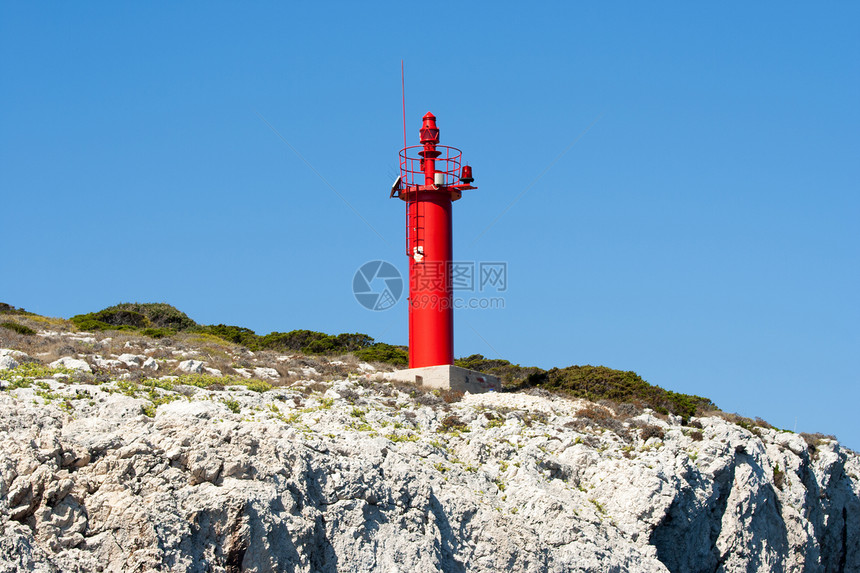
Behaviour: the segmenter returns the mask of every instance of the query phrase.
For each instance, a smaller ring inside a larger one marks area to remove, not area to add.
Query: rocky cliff
[[[368,364],[319,360],[314,366],[301,356],[261,356],[233,347],[229,357],[241,379],[223,377],[198,352],[151,339],[125,339],[43,332],[39,335],[70,354],[45,366],[47,358],[6,349],[0,355],[0,502],[0,571],[402,571],[541,571],[722,572],[749,571],[860,572],[860,458],[834,441],[733,421],[730,416],[697,417],[688,424],[629,406],[598,404],[540,393],[434,394],[387,382]],[[180,377],[157,377],[169,371],[191,371]],[[263,379],[285,383],[271,388]]]

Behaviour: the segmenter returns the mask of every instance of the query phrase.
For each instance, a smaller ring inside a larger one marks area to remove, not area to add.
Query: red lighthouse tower
[[[453,304],[451,266],[452,256],[452,202],[460,199],[464,190],[477,189],[469,184],[473,181],[470,165],[461,166],[461,151],[456,148],[439,145],[440,138],[435,116],[428,112],[424,115],[420,135],[420,145],[407,147],[400,151],[400,177],[391,194],[406,202],[406,253],[409,259],[409,368],[417,368],[453,364]]]

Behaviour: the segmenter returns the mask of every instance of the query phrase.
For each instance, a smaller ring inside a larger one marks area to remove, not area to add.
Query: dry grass
[[[818,459],[820,446],[829,441],[836,441],[836,437],[833,435],[829,435],[818,433],[801,433],[800,435],[804,440],[807,443],[810,455],[813,459]]]
[[[3,328],[0,334],[0,347],[17,349],[27,354],[32,358],[42,363],[48,363],[60,358],[80,354],[90,354],[97,353],[95,345],[71,339],[67,337],[47,337],[35,335],[22,335]]]
[[[589,403],[579,410],[576,415],[577,419],[565,425],[579,431],[583,431],[590,426],[602,428],[612,431],[621,438],[626,441],[630,439],[630,433],[624,422],[626,415],[618,416],[610,407],[595,403]]]
[[[649,439],[653,437],[663,440],[665,438],[665,434],[664,430],[660,426],[647,424],[642,426],[640,430],[640,436],[643,441],[647,441]]]

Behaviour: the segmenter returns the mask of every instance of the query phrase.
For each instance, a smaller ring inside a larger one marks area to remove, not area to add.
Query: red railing
[[[400,172],[402,188],[425,185],[425,173],[423,167],[423,159],[418,153],[424,150],[424,146],[419,145],[405,148],[400,151]],[[435,172],[444,174],[443,179],[443,185],[449,186],[458,185],[460,181],[461,161],[462,151],[456,148],[442,145],[435,145],[436,150],[442,154],[435,159]]]

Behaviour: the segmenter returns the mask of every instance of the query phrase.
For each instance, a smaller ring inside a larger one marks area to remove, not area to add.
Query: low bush
[[[165,303],[122,303],[96,312],[77,315],[69,319],[79,330],[90,331],[117,330],[138,330],[152,328],[156,334],[162,332],[166,329],[172,331],[180,331],[189,329],[196,326],[195,322],[186,315],[174,307]]]
[[[773,480],[774,484],[779,490],[783,490],[784,486],[785,478],[785,472],[781,470],[779,464],[776,464],[773,470]]]
[[[198,326],[192,331],[213,335],[227,341],[241,345],[251,350],[259,350],[259,336],[252,330],[247,328],[221,324],[213,325]]]
[[[439,431],[444,432],[462,432],[467,430],[468,426],[455,414],[451,414],[442,420],[439,427]]]
[[[35,335],[36,331],[31,328],[19,323],[10,321],[0,323],[0,327],[8,329],[23,335]]]
[[[454,365],[496,376],[501,380],[503,387],[510,389],[517,389],[528,386],[529,381],[531,377],[545,372],[538,367],[524,367],[519,365],[513,364],[506,360],[498,359],[488,359],[480,354],[476,354],[463,358],[457,359]]]
[[[177,332],[173,330],[165,328],[146,328],[140,331],[142,335],[157,339],[162,339],[173,335]]]
[[[122,303],[99,312],[121,316],[125,312],[129,313],[129,320],[135,320],[134,315],[142,315],[145,319],[149,326],[156,328],[164,328],[181,331],[193,328],[197,323],[185,314],[171,305],[164,303]],[[129,324],[127,321],[122,324]]]
[[[4,370],[0,370],[0,379],[9,383],[6,389],[13,389],[17,387],[28,387],[35,379],[46,379],[50,378],[55,374],[63,374],[72,375],[76,372],[62,367],[53,368],[32,362],[28,362],[19,365],[12,369]]]
[[[643,441],[647,441],[650,437],[655,437],[661,440],[665,439],[665,433],[663,429],[659,426],[655,425],[644,425],[640,431],[640,435]]]
[[[33,313],[29,312],[22,308],[17,308],[9,304],[0,302],[0,314],[10,314],[27,315],[38,316]]]
[[[354,352],[353,355],[358,359],[367,362],[374,362],[390,364],[396,366],[406,366],[408,363],[408,348],[403,346],[398,346],[382,343],[376,343],[368,347]]]
[[[682,417],[682,423],[687,423],[691,417],[700,412],[717,409],[711,400],[707,398],[668,391],[658,386],[650,384],[634,372],[616,370],[601,366],[572,366],[561,369],[556,368],[529,376],[525,384],[562,392],[575,397],[596,401],[605,399],[620,403],[631,403],[649,407],[661,414],[674,414]]]
[[[444,405],[445,401],[440,397],[432,393],[429,392],[425,393],[421,393],[413,399],[420,405],[428,406],[434,408]]]
[[[591,404],[579,410],[576,415],[578,419],[572,426],[579,430],[583,429],[589,425],[607,429],[615,433],[621,438],[626,440],[629,436],[628,430],[621,421],[615,418],[612,411],[608,408],[604,406],[596,404]]]
[[[836,437],[833,435],[827,435],[819,433],[807,433],[803,432],[800,435],[808,445],[809,453],[813,459],[817,459],[819,454],[820,447],[827,441],[836,441]]]
[[[302,352],[308,354],[325,354],[332,355],[352,352],[367,348],[373,345],[373,338],[368,335],[360,333],[343,333],[336,335],[331,335],[320,332],[305,330],[295,330],[288,332],[273,332],[258,338],[257,343],[260,349],[288,352]]]

